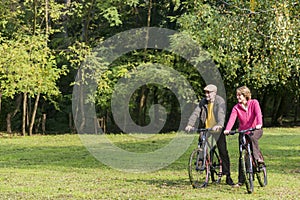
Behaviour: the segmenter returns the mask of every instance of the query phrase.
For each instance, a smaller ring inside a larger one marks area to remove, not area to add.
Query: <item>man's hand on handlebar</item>
[[[189,125],[188,124],[185,128],[185,131],[189,132],[195,129],[194,128],[194,127]]]
[[[218,125],[216,125],[211,129],[214,131],[218,131],[222,129],[222,126]]]
[[[187,125],[185,128],[185,131],[189,132],[198,130],[201,131],[201,130],[204,131],[220,131],[223,127],[219,125],[217,125],[211,128],[205,129],[196,129],[192,126],[191,125]]]

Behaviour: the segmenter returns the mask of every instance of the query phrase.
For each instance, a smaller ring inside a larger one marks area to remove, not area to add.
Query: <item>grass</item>
[[[23,137],[16,136],[12,137],[6,136],[0,137],[0,187],[1,199],[201,199],[213,199],[217,198],[224,199],[299,199],[300,177],[300,128],[267,128],[260,140],[260,145],[266,160],[268,172],[268,185],[262,189],[255,181],[255,192],[247,195],[245,187],[236,189],[226,185],[224,180],[218,185],[211,184],[205,189],[192,189],[188,180],[187,163],[190,152],[195,146],[196,140],[180,158],[167,167],[157,171],[146,173],[130,173],[116,170],[106,166],[93,157],[83,145],[78,135],[67,134],[63,135]],[[108,138],[121,148],[131,151],[145,152],[160,148],[173,138],[175,134],[156,134],[151,137],[139,139],[130,135],[109,135]],[[237,182],[237,160],[238,156],[237,141],[237,136],[227,136],[228,148],[230,153],[232,177]]]

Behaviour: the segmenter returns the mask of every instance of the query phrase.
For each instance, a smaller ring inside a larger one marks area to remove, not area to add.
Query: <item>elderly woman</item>
[[[233,108],[231,114],[224,132],[224,134],[228,134],[232,128],[237,117],[239,121],[239,130],[245,130],[250,128],[254,128],[258,129],[253,132],[253,134],[248,133],[248,136],[250,136],[252,142],[253,152],[254,158],[260,163],[264,163],[263,157],[258,144],[258,141],[261,137],[263,133],[262,126],[262,116],[261,109],[259,103],[256,99],[251,99],[251,93],[248,87],[243,86],[236,89],[236,95],[238,102]],[[239,170],[238,183],[235,187],[241,186],[245,182],[245,178],[242,173],[241,162],[241,156],[240,154],[239,163]],[[240,142],[240,137],[239,140]]]

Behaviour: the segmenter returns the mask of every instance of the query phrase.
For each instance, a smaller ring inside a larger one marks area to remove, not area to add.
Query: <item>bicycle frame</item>
[[[253,133],[253,131],[258,129],[252,128],[244,130],[240,131],[231,131],[228,133],[232,135],[239,132],[240,136],[240,144],[239,148],[240,154],[240,159],[245,180],[246,186],[248,193],[252,193],[254,189],[253,181],[255,173],[259,182],[260,186],[264,187],[267,183],[266,167],[262,165],[260,170],[259,166],[254,158],[251,138],[245,133],[249,132]],[[264,181],[261,180],[259,173],[262,171],[264,176]]]
[[[207,132],[209,132],[204,129],[201,129],[200,132],[201,135],[199,136],[200,138],[198,140],[198,148],[202,148],[203,150],[203,157],[204,159],[207,158],[207,150],[210,145],[209,144],[207,140]],[[204,168],[205,164],[205,162],[203,162],[201,168],[202,169]]]
[[[241,141],[242,139],[240,146],[240,152],[241,154],[243,150],[246,150],[248,155],[250,155],[249,157],[251,165],[249,166],[250,168],[248,169],[250,173],[253,173],[253,164],[255,164],[253,157],[252,150],[252,146],[251,148],[252,142],[251,144],[251,139],[246,136],[245,132],[239,134],[243,134],[242,135]]]
[[[211,176],[212,180],[218,183],[220,182],[222,175],[222,162],[216,151],[216,145],[213,145],[213,136],[211,136],[211,142],[208,141],[208,135],[210,130],[211,132],[211,129],[199,129],[195,130],[200,133],[198,141],[198,146],[191,154],[189,162],[189,177],[192,184],[194,188],[198,187],[198,180],[195,180],[195,177],[200,176],[204,177],[205,174],[205,178],[204,183],[199,187],[206,187],[209,181],[209,177]],[[218,176],[217,181],[215,181],[215,175],[217,175]],[[210,149],[210,152],[208,152],[208,149]],[[214,161],[214,158],[216,158],[216,161]],[[194,178],[193,173],[194,173],[195,176]]]
[[[240,149],[240,153],[242,161],[242,166],[244,173],[245,182],[248,193],[252,193],[254,188],[253,183],[254,178],[253,163],[253,156],[251,146],[251,141],[249,137],[248,139],[245,133],[239,133],[242,134]],[[244,151],[246,152],[243,152]]]

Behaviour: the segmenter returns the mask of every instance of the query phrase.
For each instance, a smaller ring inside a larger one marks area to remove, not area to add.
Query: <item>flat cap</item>
[[[207,85],[204,89],[204,91],[217,92],[217,87],[215,85],[211,84]]]

